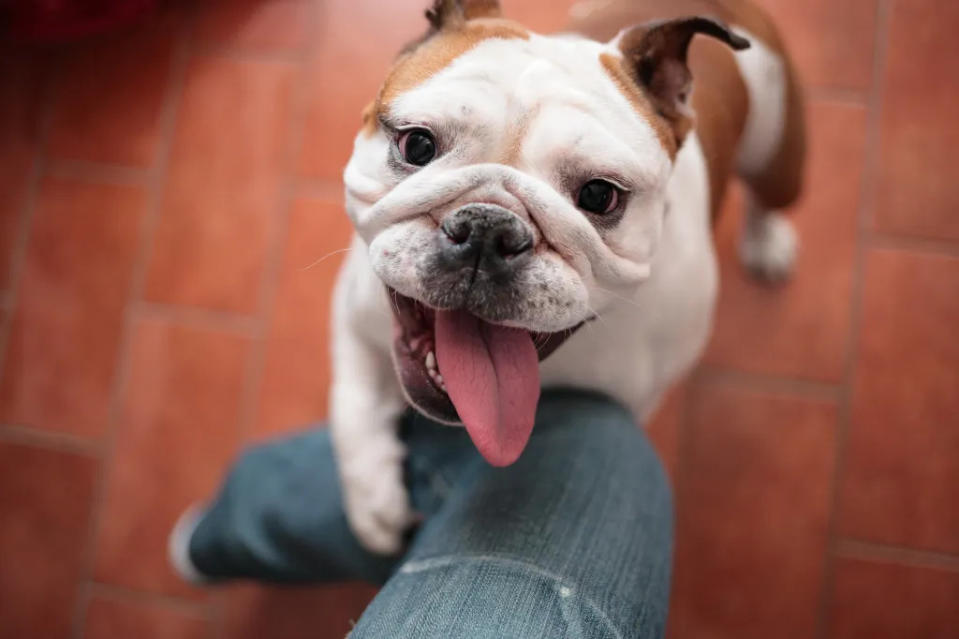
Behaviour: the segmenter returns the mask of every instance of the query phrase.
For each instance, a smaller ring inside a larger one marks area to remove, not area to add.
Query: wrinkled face
[[[500,20],[475,20],[453,35],[439,33],[399,59],[357,138],[354,153],[345,172],[348,213],[368,246],[372,267],[393,295],[399,331],[407,333],[405,349],[417,356],[426,347],[416,343],[415,331],[433,322],[435,309],[459,309],[486,323],[530,331],[543,357],[572,329],[591,319],[647,278],[662,224],[671,157],[662,135],[612,70],[621,55],[617,47],[565,36],[543,37]],[[444,386],[433,365],[425,370],[434,386],[421,393],[397,365],[411,400],[434,417],[453,420],[456,416],[440,399],[425,397]]]

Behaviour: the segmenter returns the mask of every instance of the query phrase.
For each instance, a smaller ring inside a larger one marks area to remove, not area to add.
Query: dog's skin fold
[[[767,280],[783,280],[792,269],[798,244],[790,222],[779,211],[797,198],[802,180],[804,136],[800,95],[778,33],[766,16],[746,0],[591,0],[574,7],[566,33],[542,36],[502,17],[496,0],[438,0],[426,10],[425,34],[402,50],[366,112],[345,174],[346,209],[357,231],[334,294],[330,416],[350,524],[364,546],[383,554],[399,551],[404,531],[415,522],[402,481],[403,447],[396,434],[397,417],[409,403],[439,421],[463,421],[481,453],[493,464],[508,464],[523,451],[541,384],[597,389],[631,406],[638,420],[648,417],[667,388],[692,367],[707,342],[718,285],[711,226],[731,175],[742,178],[749,196],[740,252],[746,266]]]

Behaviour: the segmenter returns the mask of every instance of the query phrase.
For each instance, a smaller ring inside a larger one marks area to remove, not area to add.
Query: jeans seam
[[[582,594],[577,585],[566,578],[528,562],[510,557],[506,557],[493,554],[480,554],[476,555],[465,554],[443,555],[408,561],[401,565],[397,573],[399,575],[420,573],[465,563],[493,563],[522,569],[547,579],[554,583],[557,592],[562,598],[574,593],[593,611],[612,633],[616,639],[623,639],[624,635],[610,619],[606,611],[588,596]]]

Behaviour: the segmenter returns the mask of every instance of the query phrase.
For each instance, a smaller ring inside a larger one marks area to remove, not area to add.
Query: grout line
[[[9,264],[9,288],[5,296],[5,306],[10,309],[14,309],[19,301],[21,282],[26,262],[26,256],[32,229],[36,206],[46,165],[46,149],[52,123],[53,107],[52,83],[56,73],[56,65],[52,63],[54,69],[46,75],[41,93],[42,104],[31,169],[24,188],[20,205],[19,218]],[[0,382],[2,382],[5,369],[4,362],[13,322],[9,317],[7,322],[0,324]]]
[[[307,23],[307,32],[302,43],[295,46],[286,48],[240,44],[228,41],[224,42],[210,41],[197,36],[192,43],[191,51],[193,55],[229,58],[241,61],[275,61],[291,63],[297,63],[307,60],[307,55],[313,52],[315,45],[315,0],[309,3],[310,9],[306,17]]]
[[[936,551],[923,550],[912,548],[849,538],[841,538],[836,540],[833,551],[836,555],[841,557],[871,561],[881,561],[909,566],[933,568],[959,572],[959,555]]]
[[[834,403],[839,401],[841,389],[838,384],[799,378],[787,377],[764,373],[751,373],[710,365],[701,365],[692,375],[693,382],[701,385],[720,386],[749,391],[780,395],[790,395],[813,401]]]
[[[107,432],[104,437],[104,456],[96,481],[79,582],[79,589],[71,634],[74,639],[79,639],[82,634],[90,598],[96,590],[93,583],[96,545],[103,519],[108,486],[112,473],[119,428],[120,409],[129,378],[132,356],[131,349],[137,316],[136,309],[138,300],[142,299],[151,252],[153,235],[160,216],[164,187],[179,106],[184,91],[187,67],[190,55],[191,13],[180,27],[170,56],[167,86],[160,118],[160,141],[148,180],[149,200],[141,223],[136,261],[128,294],[112,384]]]
[[[99,441],[66,433],[43,430],[22,425],[0,424],[0,442],[17,444],[64,453],[77,454],[95,458],[103,458],[103,447]]]
[[[182,615],[209,621],[211,617],[211,611],[205,603],[197,601],[192,601],[165,594],[135,590],[125,587],[91,581],[89,584],[88,593],[91,598],[95,597],[113,600],[117,602],[137,605],[156,606],[176,611]]]
[[[306,44],[291,61],[299,66],[297,82],[291,103],[283,161],[284,175],[277,193],[276,212],[268,232],[268,251],[261,279],[258,304],[257,337],[250,346],[241,392],[237,425],[237,443],[242,447],[253,431],[259,404],[259,391],[262,384],[267,356],[268,332],[272,322],[285,250],[288,241],[292,207],[295,198],[300,195],[296,175],[308,115],[311,80],[309,72],[315,55],[319,15],[318,2],[311,2],[309,6]],[[225,633],[225,624],[228,595],[222,591],[210,599],[211,623],[210,639],[222,638]],[[226,56],[234,59],[248,59],[232,51]],[[342,186],[338,185],[340,197],[337,201],[342,200]]]
[[[124,186],[141,186],[148,185],[151,177],[150,169],[120,165],[83,161],[50,159],[46,168],[46,175],[58,178],[63,178],[77,181]]]
[[[304,52],[308,47],[302,47],[298,49],[282,50],[261,48],[232,44],[201,44],[193,47],[192,54],[199,56],[220,58],[238,62],[278,63],[285,64],[297,64],[303,61]]]
[[[237,425],[237,445],[244,446],[255,426],[256,415],[259,404],[259,390],[263,380],[267,355],[270,327],[273,316],[273,305],[276,299],[284,250],[287,241],[292,201],[285,186],[278,189],[275,211],[268,233],[267,256],[261,276],[257,314],[254,320],[254,328],[250,335],[251,341],[248,352],[239,401]]]
[[[853,89],[844,87],[832,86],[818,86],[810,85],[805,88],[806,97],[811,101],[818,102],[824,102],[859,106],[864,107],[868,107],[869,93],[867,89]]]
[[[931,253],[949,257],[959,257],[959,241],[917,236],[911,236],[872,231],[866,231],[865,238],[871,248],[902,251]]]
[[[871,87],[869,94],[857,219],[857,232],[853,266],[853,281],[848,330],[846,340],[836,433],[833,472],[830,482],[830,499],[827,523],[826,552],[823,557],[822,578],[817,614],[816,636],[825,639],[828,634],[830,609],[835,579],[835,558],[838,538],[841,484],[844,476],[851,418],[854,375],[858,358],[858,339],[863,313],[866,243],[876,196],[876,184],[878,177],[878,158],[884,71],[887,57],[889,28],[893,0],[878,0],[876,7],[876,19]]]
[[[172,324],[183,325],[201,329],[220,331],[253,338],[258,337],[260,333],[259,323],[255,316],[213,310],[201,307],[195,307],[131,300],[130,310],[138,321],[143,319],[163,321]]]
[[[308,115],[310,91],[310,69],[315,39],[312,35],[317,25],[316,5],[311,5],[307,26],[309,46],[303,48],[296,61],[298,65],[297,80],[290,104],[282,162],[283,176],[277,191],[275,211],[268,233],[268,253],[261,278],[258,305],[259,338],[252,344],[245,374],[239,414],[238,441],[241,445],[248,439],[254,429],[257,411],[259,407],[259,390],[263,379],[268,351],[269,330],[273,319],[285,252],[289,237],[292,209],[296,195],[296,170],[303,143],[303,135]]]

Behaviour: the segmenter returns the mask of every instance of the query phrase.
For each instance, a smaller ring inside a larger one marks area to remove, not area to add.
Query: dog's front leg
[[[334,307],[332,352],[333,356],[333,381],[330,397],[330,428],[337,459],[347,517],[352,530],[365,547],[377,553],[394,554],[402,548],[403,533],[416,521],[403,480],[404,446],[397,434],[399,417],[405,405],[388,353],[368,335],[369,312],[350,303],[349,276],[345,272]]]

